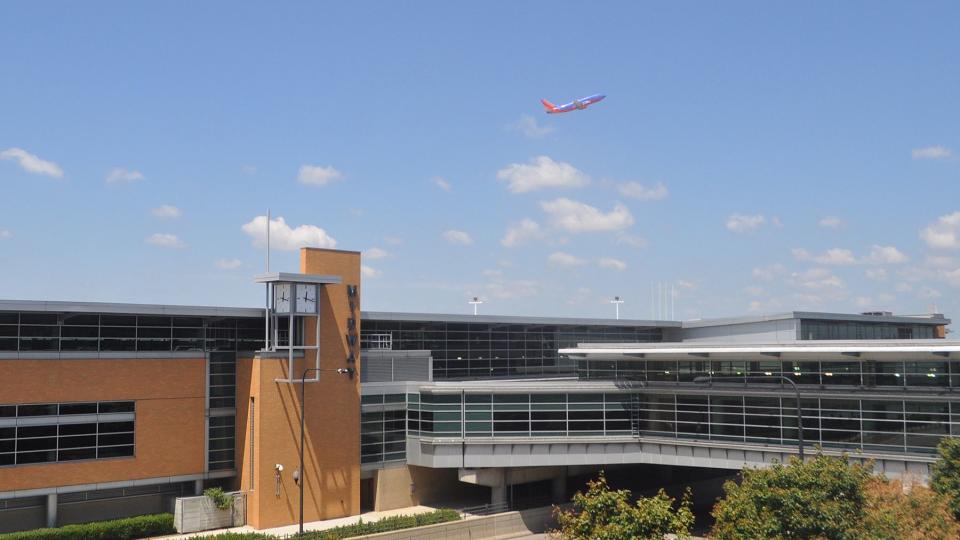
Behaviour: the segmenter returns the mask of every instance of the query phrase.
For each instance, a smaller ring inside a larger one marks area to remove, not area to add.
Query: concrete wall
[[[470,518],[459,521],[358,537],[354,540],[366,539],[371,540],[475,540],[500,537],[509,537],[544,532],[554,526],[551,506],[528,510],[511,512],[476,518]]]
[[[4,492],[194,474],[204,473],[205,360],[200,353],[196,359],[171,358],[151,359],[82,359],[0,360],[0,403],[7,404],[132,400],[136,402],[135,457],[18,466],[0,468],[0,492]]]
[[[409,468],[405,467],[394,467],[377,470],[374,474],[374,492],[373,511],[382,511],[408,507],[416,505],[413,495],[414,484]]]
[[[177,498],[174,513],[174,525],[180,534],[237,526],[245,525],[245,499],[243,494],[233,494],[233,506],[227,509],[218,509],[213,500],[206,496],[188,497]]]
[[[799,321],[795,319],[776,320],[748,323],[688,328],[684,328],[682,334],[684,342],[696,342],[701,341],[735,343],[768,344],[775,344],[796,341],[798,337],[798,327]]]

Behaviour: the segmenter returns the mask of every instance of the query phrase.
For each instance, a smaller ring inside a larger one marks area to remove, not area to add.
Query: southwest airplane
[[[547,114],[554,114],[570,112],[576,110],[582,110],[587,108],[587,107],[604,99],[606,95],[596,94],[581,99],[575,100],[569,103],[560,106],[556,106],[544,99],[541,100]]]

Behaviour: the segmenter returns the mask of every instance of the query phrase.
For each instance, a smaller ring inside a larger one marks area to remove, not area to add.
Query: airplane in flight
[[[541,100],[547,114],[554,114],[570,112],[576,110],[584,110],[589,106],[604,99],[607,96],[600,94],[595,94],[593,95],[579,99],[563,105],[557,106],[544,99]]]

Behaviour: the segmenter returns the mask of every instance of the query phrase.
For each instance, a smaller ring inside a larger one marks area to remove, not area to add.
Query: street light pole
[[[308,374],[312,372],[329,371],[334,371],[339,374],[347,374],[352,378],[355,371],[351,368],[325,369],[319,368],[306,368],[302,374],[300,381],[301,390],[300,395],[300,434],[299,457],[298,482],[299,486],[299,535],[302,536],[304,532],[304,486],[305,482],[304,459],[305,406],[305,381]]]
[[[619,296],[615,296],[613,300],[610,301],[610,303],[614,304],[616,308],[616,319],[619,320],[619,308],[620,304],[624,303],[624,299],[623,301]]]
[[[473,305],[474,311],[474,315],[478,315],[478,305],[484,303],[484,302],[477,297],[473,297],[473,299],[467,303]]]
[[[798,452],[801,463],[804,459],[803,419],[801,405],[801,399],[799,389],[795,381],[789,377],[785,376],[772,375],[768,376],[757,376],[735,377],[727,376],[715,377],[711,375],[704,377],[696,377],[693,382],[697,384],[710,384],[714,381],[745,382],[749,379],[754,379],[767,380],[773,378],[788,382],[792,387],[795,393],[796,397],[797,420],[798,426]]]

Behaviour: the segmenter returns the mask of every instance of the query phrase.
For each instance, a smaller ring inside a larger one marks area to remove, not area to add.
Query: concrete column
[[[197,495],[201,495],[203,490],[203,480],[201,479],[197,479],[199,480],[195,480],[194,487],[194,494]]]
[[[57,526],[57,516],[58,496],[55,492],[47,495],[46,512],[46,527],[52,528]]]
[[[491,489],[491,505],[508,504],[508,499],[507,470],[503,468],[490,470],[498,477],[496,481],[492,482]]]
[[[567,479],[566,468],[563,467],[560,474],[552,479],[552,498],[555,503],[561,503],[566,502]]]

